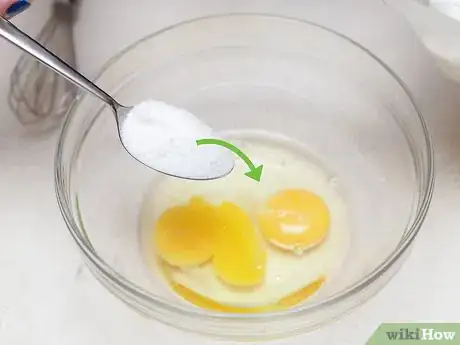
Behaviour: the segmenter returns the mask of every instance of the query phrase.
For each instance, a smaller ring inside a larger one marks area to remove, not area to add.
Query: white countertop
[[[81,258],[62,220],[54,197],[53,174],[53,158],[56,136],[41,140],[28,138],[9,111],[6,101],[9,74],[19,53],[15,49],[0,41],[0,119],[0,345],[90,345],[153,344],[161,338],[161,344],[211,344],[215,341],[183,333],[153,321],[143,319],[113,297],[97,282],[83,265]],[[278,342],[285,344],[309,343],[316,345],[362,345],[381,322],[460,321],[460,303],[458,297],[460,286],[459,264],[460,260],[460,118],[460,87],[444,80],[435,69],[428,55],[405,23],[378,0],[356,0],[352,1],[331,1],[338,7],[335,11],[327,8],[324,1],[308,9],[306,16],[334,26],[348,33],[377,53],[403,77],[412,89],[427,120],[436,148],[437,184],[431,210],[411,254],[401,270],[382,291],[363,306],[339,321],[314,333]],[[109,56],[145,33],[188,17],[224,11],[241,11],[248,8],[257,10],[258,2],[233,1],[231,6],[216,6],[217,1],[196,0],[192,6],[188,0],[163,1],[137,0],[133,14],[122,14],[125,1],[100,0],[83,3],[78,45],[88,47],[78,54],[86,72],[93,74]],[[49,0],[39,0],[29,12],[16,19],[17,24],[33,34],[42,24]],[[299,1],[284,1],[264,0],[264,8],[285,13],[299,13]],[[123,18],[125,25],[116,25]],[[360,20],[349,19],[358,16]]]

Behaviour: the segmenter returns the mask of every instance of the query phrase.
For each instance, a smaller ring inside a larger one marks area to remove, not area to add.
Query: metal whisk
[[[20,58],[12,73],[9,97],[9,104],[21,124],[31,130],[41,132],[51,130],[60,125],[61,121],[77,91],[75,86],[26,54]],[[80,0],[54,0],[52,15],[36,39],[48,49],[60,57],[75,68],[75,55],[73,35],[73,25],[75,21],[78,7]]]

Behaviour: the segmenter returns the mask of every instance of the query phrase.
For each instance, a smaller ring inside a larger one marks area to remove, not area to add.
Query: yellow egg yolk
[[[305,287],[285,297],[273,304],[257,307],[238,307],[225,305],[199,294],[188,288],[180,284],[174,282],[170,282],[172,287],[176,293],[187,301],[196,306],[206,309],[219,312],[236,313],[257,313],[278,311],[288,309],[303,302],[316,293],[323,285],[325,281],[325,277],[320,277]]]
[[[262,283],[265,274],[266,262],[266,251],[262,239],[256,230],[250,218],[241,208],[234,204],[229,202],[224,202],[217,209],[218,214],[223,226],[217,237],[214,249],[214,253],[213,266],[216,273],[223,281],[230,285],[240,287],[250,287]]]
[[[188,205],[169,208],[160,217],[156,223],[154,231],[154,244],[158,254],[165,262],[173,266],[183,268],[200,265],[212,259],[212,264],[216,275],[226,283],[235,287],[253,287],[263,282],[266,263],[266,250],[262,239],[257,232],[248,215],[238,206],[227,201],[216,207],[207,203],[202,198],[192,198]]]
[[[192,198],[188,205],[173,207],[165,211],[156,222],[153,241],[158,254],[164,261],[171,265],[179,267],[186,267],[199,265],[208,261],[213,257],[213,242],[214,234],[219,231],[219,222],[214,207],[200,198]]]
[[[317,195],[307,190],[294,189],[280,191],[269,198],[263,211],[259,214],[258,219],[260,230],[265,239],[275,245],[284,249],[293,250],[304,250],[320,244],[325,238],[328,231],[330,220],[329,211],[327,206],[323,200]]]

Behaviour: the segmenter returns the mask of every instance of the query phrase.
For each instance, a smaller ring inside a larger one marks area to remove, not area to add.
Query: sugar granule
[[[212,129],[186,110],[172,106],[163,102],[149,100],[136,105],[127,116],[121,126],[121,138],[124,146],[133,156],[146,165],[164,173],[176,176],[197,179],[209,179],[224,176],[232,170],[234,165],[234,158],[231,152],[219,146],[213,145],[197,146],[196,140],[206,138],[215,138]]]

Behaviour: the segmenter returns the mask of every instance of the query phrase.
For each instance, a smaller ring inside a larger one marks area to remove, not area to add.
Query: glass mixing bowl
[[[64,125],[58,146],[55,170],[57,199],[67,226],[83,254],[90,269],[105,287],[142,315],[182,329],[228,339],[249,340],[281,337],[311,330],[338,317],[364,301],[384,286],[401,265],[423,222],[431,199],[434,173],[431,142],[423,119],[407,89],[396,74],[377,57],[350,39],[313,23],[282,17],[243,14],[208,17],[182,23],[149,36],[134,44],[112,59],[95,81],[124,104],[132,105],[150,97],[188,109],[217,130],[253,129],[277,132],[299,141],[333,170],[346,194],[352,225],[350,249],[341,271],[317,298],[286,311],[258,314],[224,314],[196,308],[181,301],[146,267],[139,245],[139,214],[144,195],[148,190],[155,172],[138,163],[126,153],[117,136],[115,119],[108,107],[90,95],[80,95],[74,104]]]

